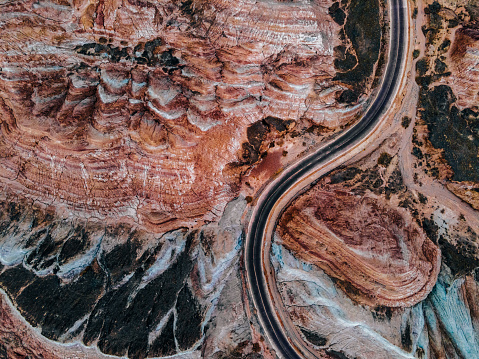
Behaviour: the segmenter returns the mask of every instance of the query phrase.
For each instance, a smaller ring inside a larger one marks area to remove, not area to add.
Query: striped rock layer
[[[414,305],[425,298],[434,286],[440,269],[440,250],[426,236],[405,211],[390,208],[377,199],[355,195],[342,191],[328,191],[315,189],[298,199],[283,215],[278,230],[283,246],[308,263],[312,263],[324,270],[326,274],[336,279],[345,292],[359,303],[371,306],[401,307]]]
[[[349,86],[335,79],[333,47],[340,44],[338,33],[340,27],[328,15],[329,1],[308,2],[199,0],[150,2],[130,0],[50,1],[25,1],[1,3],[0,20],[0,182],[41,202],[62,204],[67,211],[76,211],[100,218],[110,215],[127,218],[157,232],[215,219],[228,201],[238,195],[239,170],[231,170],[231,166],[241,161],[247,127],[270,116],[284,120],[306,120],[333,129],[350,121],[358,114],[361,104],[341,104],[336,100]]]

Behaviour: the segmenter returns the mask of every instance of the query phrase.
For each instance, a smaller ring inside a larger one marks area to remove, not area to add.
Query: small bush
[[[411,118],[407,116],[404,116],[402,119],[401,124],[403,128],[408,128],[410,124],[411,120]]]
[[[379,156],[378,160],[378,164],[385,167],[388,167],[392,159],[392,158],[388,153],[384,152]]]

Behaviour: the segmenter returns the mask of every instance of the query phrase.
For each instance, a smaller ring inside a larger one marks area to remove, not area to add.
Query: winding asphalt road
[[[261,323],[269,338],[281,357],[288,358],[302,358],[284,332],[271,301],[269,291],[264,272],[263,259],[263,246],[269,214],[280,197],[298,181],[319,166],[333,158],[339,153],[344,152],[347,148],[363,139],[373,130],[395,95],[396,84],[401,81],[401,65],[405,56],[405,45],[407,38],[407,9],[406,0],[389,0],[390,35],[389,60],[381,87],[374,101],[360,121],[354,126],[334,141],[319,150],[314,154],[297,163],[286,171],[283,181],[267,188],[256,206],[255,213],[250,223],[246,241],[245,260],[248,279],[256,310]]]

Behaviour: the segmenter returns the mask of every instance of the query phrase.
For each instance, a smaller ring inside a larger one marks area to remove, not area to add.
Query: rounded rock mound
[[[331,277],[335,278],[338,284],[352,298],[359,303],[371,306],[403,307],[413,305],[426,297],[435,284],[440,267],[440,252],[437,246],[431,242],[405,211],[391,208],[374,197],[358,196],[342,191],[327,191],[314,189],[291,205],[283,215],[278,226],[278,231],[284,246],[300,258],[321,268]]]

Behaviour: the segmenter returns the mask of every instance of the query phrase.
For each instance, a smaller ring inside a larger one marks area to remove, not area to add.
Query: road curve
[[[401,81],[401,66],[405,58],[407,35],[407,0],[389,0],[390,33],[389,60],[383,79],[381,87],[375,99],[359,122],[338,138],[313,154],[300,161],[285,171],[281,181],[275,181],[265,189],[257,204],[249,224],[245,248],[245,261],[248,280],[256,311],[264,330],[277,351],[278,356],[286,358],[302,358],[295,346],[288,338],[284,332],[270,296],[269,288],[264,274],[263,251],[263,241],[265,240],[269,214],[283,194],[294,186],[296,182],[313,172],[315,168],[325,163],[363,139],[374,130],[376,125],[395,96],[397,84]],[[309,350],[302,348],[313,355]]]

